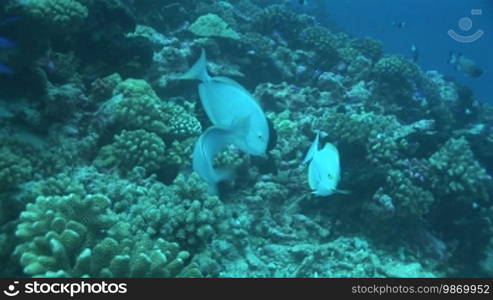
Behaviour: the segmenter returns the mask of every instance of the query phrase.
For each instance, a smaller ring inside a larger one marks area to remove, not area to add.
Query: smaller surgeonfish
[[[472,77],[480,77],[484,72],[484,70],[476,64],[473,60],[469,58],[464,56],[463,54],[459,53],[450,52],[450,54],[448,62],[450,64],[455,65],[456,70],[463,72]]]
[[[9,40],[5,38],[0,36],[0,48],[12,48],[14,47],[14,43]],[[5,65],[0,63],[0,73],[5,74],[12,75],[14,71]]]
[[[318,196],[328,196],[334,193],[341,193],[348,194],[348,191],[338,190],[337,186],[340,180],[340,168],[339,153],[336,147],[330,143],[325,144],[323,148],[319,150],[319,145],[320,133],[318,132],[316,137],[309,149],[303,163],[309,163],[308,170],[308,183],[314,194]]]
[[[224,180],[229,179],[232,175],[232,171],[228,169],[214,169],[213,164],[215,155],[223,150],[231,142],[232,134],[232,130],[218,126],[214,126],[207,129],[199,138],[194,146],[192,166],[194,171],[205,181],[208,183],[208,193],[212,195],[217,195],[217,183]]]

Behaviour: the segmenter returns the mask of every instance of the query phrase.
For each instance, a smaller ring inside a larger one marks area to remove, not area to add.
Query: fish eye
[[[259,139],[263,139],[263,135],[259,133],[258,135],[257,133],[257,138]]]
[[[328,177],[331,181],[333,178],[332,174],[328,173],[330,174],[327,174]]]

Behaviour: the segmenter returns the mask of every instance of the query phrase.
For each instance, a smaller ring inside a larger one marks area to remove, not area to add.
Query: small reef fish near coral
[[[303,162],[308,163],[309,161],[308,174],[308,182],[310,187],[313,191],[313,194],[320,196],[328,196],[336,192],[343,193],[347,193],[336,188],[340,180],[340,164],[339,153],[336,147],[328,142],[323,148],[319,150],[320,132],[317,132],[316,138],[310,147]]]
[[[387,51],[388,35],[407,34],[416,28],[416,22],[394,12],[386,18],[382,40],[348,28],[334,18],[344,10],[329,9],[337,5],[355,5],[350,1],[293,1],[267,0],[207,1],[37,0],[0,0],[0,276],[5,277],[119,277],[493,277],[493,94],[479,96],[473,85],[488,77],[488,62],[472,46],[451,48],[449,63],[442,59],[447,70],[436,68],[428,45],[412,41],[401,51]]]

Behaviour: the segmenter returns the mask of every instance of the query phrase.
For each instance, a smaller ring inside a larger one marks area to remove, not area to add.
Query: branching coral
[[[396,84],[409,82],[411,80],[415,78],[419,75],[419,70],[417,66],[410,61],[406,60],[404,57],[395,55],[388,55],[380,59],[375,65],[373,70],[373,74],[377,77],[377,79]]]
[[[96,238],[102,230],[109,229],[116,221],[116,217],[108,209],[111,200],[103,195],[85,195],[69,194],[64,196],[38,197],[35,203],[28,204],[26,210],[21,214],[20,223],[16,231],[16,235],[25,242],[17,247],[14,254],[19,257],[25,273],[29,275],[49,275],[49,272],[55,272],[63,268],[67,269],[71,268],[70,261],[79,255],[85,241]]]
[[[485,169],[476,160],[467,140],[463,137],[458,138],[453,138],[449,140],[435,153],[429,159],[432,170],[435,174],[432,178],[432,185],[435,191],[440,195],[452,195],[450,194],[462,195],[469,201],[479,200],[484,201],[488,201],[489,197],[488,190],[488,184],[492,184],[492,178],[487,173]]]
[[[129,131],[124,130],[113,138],[115,143],[102,147],[94,163],[96,166],[109,168],[113,167],[117,167],[125,172],[132,170],[135,167],[143,167],[146,171],[150,173],[160,168],[165,161],[165,144],[160,137],[153,133],[140,129],[141,130]]]
[[[203,236],[210,234],[208,224],[210,213],[207,208],[215,207],[211,201],[205,203],[204,209],[192,210],[194,206],[191,202],[188,210],[177,212],[175,205],[187,205],[180,202],[171,189],[156,183],[149,188],[132,184],[124,180],[106,177],[92,170],[81,171],[40,182],[33,186],[32,195],[39,195],[33,203],[28,204],[27,208],[21,215],[16,234],[21,241],[14,253],[19,260],[26,274],[33,276],[78,277],[85,276],[108,277],[137,276],[158,277],[195,276],[200,275],[194,265],[186,266],[190,255],[187,251],[181,251],[178,244],[159,238],[152,238],[152,228],[145,218],[150,217],[155,209],[160,209],[169,215],[181,213],[186,220],[188,230],[194,228]],[[130,212],[124,212],[123,208],[130,204],[135,204]],[[176,199],[162,207],[163,203],[159,202],[166,199]],[[165,219],[172,227],[174,217]],[[71,183],[64,186],[67,178]]]
[[[375,39],[367,37],[366,38],[354,40],[350,43],[355,49],[359,50],[361,54],[368,58],[372,61],[375,62],[379,60],[383,54],[383,44],[379,41]]]
[[[196,135],[201,132],[201,126],[197,119],[185,110],[182,106],[169,102],[161,101],[147,82],[143,80],[127,79],[116,86],[113,94],[117,96],[121,94],[121,98],[115,101],[114,107],[116,118],[116,122],[122,127],[128,129],[143,129],[154,133],[163,138],[178,138],[182,139]]]
[[[86,6],[75,0],[29,0],[27,1],[14,1],[10,9],[19,10],[24,14],[38,21],[47,26],[51,30],[55,32],[69,32],[74,30],[81,25],[83,21],[88,15],[88,10]]]
[[[388,174],[385,187],[384,189],[391,198],[394,206],[396,216],[400,217],[409,218],[413,221],[417,221],[428,213],[432,204],[434,203],[434,198],[431,192],[424,189],[414,184],[410,178],[404,173],[398,170],[391,170]]]
[[[310,26],[303,30],[300,35],[301,44],[305,47],[316,52],[319,56],[322,62],[322,66],[327,67],[331,67],[335,65],[338,61],[343,51],[339,52],[338,49],[343,43],[338,35],[333,34],[330,30],[325,27],[319,26]],[[349,58],[351,56],[347,51],[344,56]],[[349,51],[347,48],[341,48],[340,51],[345,49]]]
[[[32,170],[32,166],[30,161],[12,151],[12,149],[7,146],[2,146],[0,149],[0,192],[13,188],[20,183],[26,181],[30,178]]]
[[[190,27],[189,30],[193,33],[199,36],[208,37],[220,37],[227,38],[235,40],[239,40],[240,36],[237,32],[230,28],[228,24],[222,19],[218,16],[214,14],[208,14],[198,18]]]

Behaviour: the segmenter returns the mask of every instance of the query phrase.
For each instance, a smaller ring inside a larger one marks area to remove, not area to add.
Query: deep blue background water
[[[493,0],[326,0],[332,19],[339,25],[353,35],[359,37],[370,36],[383,41],[385,53],[400,54],[411,57],[411,45],[415,44],[420,52],[419,65],[425,70],[436,70],[445,75],[453,76],[459,82],[473,89],[478,101],[493,103]],[[456,70],[447,62],[450,51],[460,52],[474,60],[485,69],[485,73],[479,78],[472,78]],[[446,34],[450,28],[463,35],[468,35],[481,28],[484,32],[483,36],[478,40],[472,43],[464,44],[455,41]],[[473,27],[466,33],[459,28],[458,22],[461,17],[470,17],[473,21]],[[407,24],[404,28],[391,27],[394,21],[402,21]],[[482,16],[471,16],[471,9],[482,9]]]

